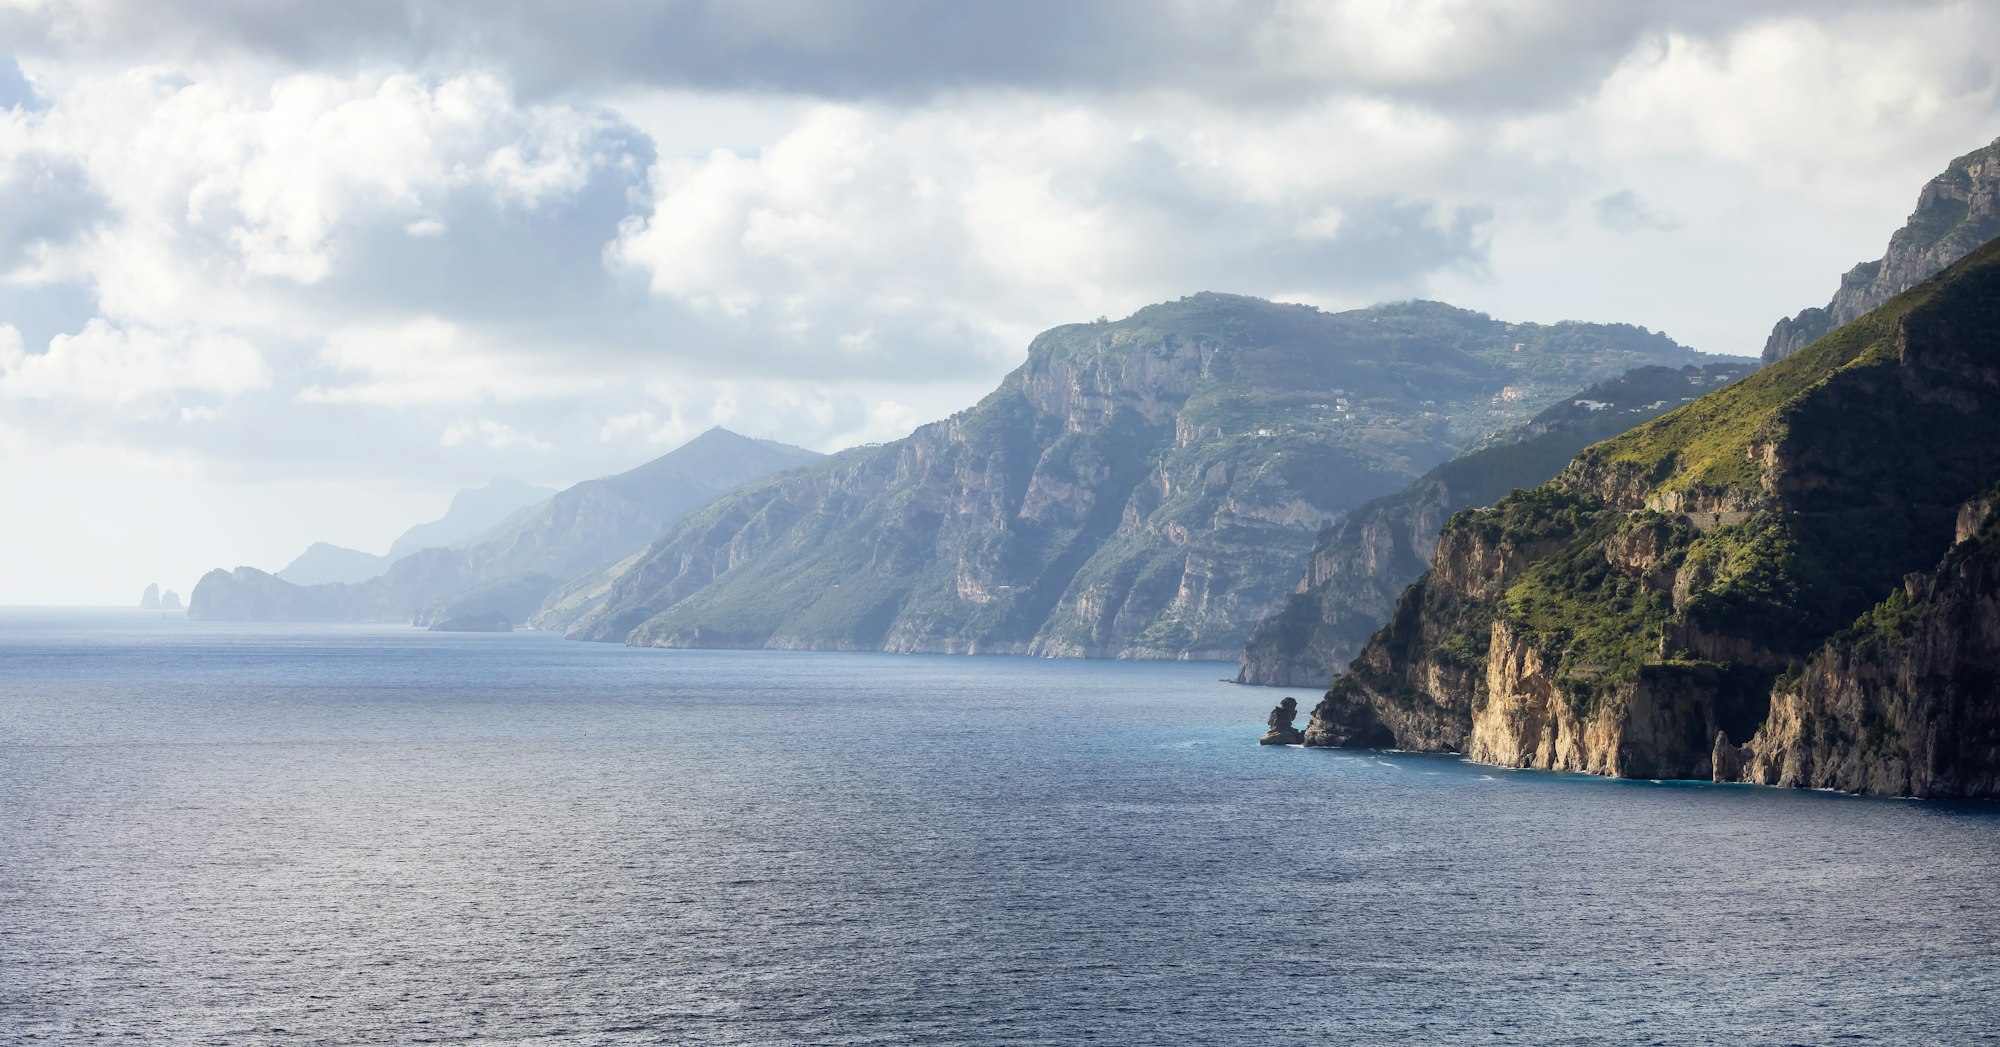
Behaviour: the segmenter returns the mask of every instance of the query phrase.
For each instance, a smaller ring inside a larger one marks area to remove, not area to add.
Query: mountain
[[[455,494],[443,518],[412,526],[393,542],[387,554],[387,560],[392,562],[421,549],[449,547],[474,539],[519,511],[539,504],[556,494],[555,490],[511,479],[497,478],[481,487],[461,490]]]
[[[1034,339],[1027,361],[976,406],[889,444],[853,450],[725,498],[684,520],[640,558],[557,596],[576,638],[665,646],[809,648],[1159,658],[1232,658],[1253,624],[1282,599],[1316,533],[1359,503],[1401,487],[1472,440],[1527,417],[1567,391],[1645,363],[1683,365],[1703,358],[1662,335],[1623,325],[1511,324],[1435,302],[1408,302],[1340,313],[1207,292],[1143,309],[1122,321],[1061,326]]]
[[[312,585],[330,583],[351,583],[363,581],[383,573],[393,561],[388,557],[346,548],[322,541],[314,543],[275,575],[279,579],[297,585]]]
[[[1645,366],[1568,396],[1524,425],[1510,430],[1433,469],[1404,490],[1366,503],[1320,534],[1295,591],[1278,612],[1257,624],[1240,656],[1239,684],[1325,687],[1389,618],[1399,594],[1428,566],[1441,524],[1457,510],[1489,503],[1511,491],[1548,482],[1585,446],[1622,432],[1748,373],[1753,367],[1748,361],[1676,368]]]
[[[1554,482],[1451,517],[1438,539],[1430,571],[1401,596],[1392,616],[1314,711],[1305,742],[1464,752],[1480,762],[1651,778],[1720,778],[1926,796],[1994,796],[2000,783],[2000,697],[1992,488],[2000,478],[2000,240],[1861,318],[1750,376],[1579,454]]]
[[[1923,281],[2000,234],[2000,138],[1993,143],[1958,158],[1921,190],[1916,208],[1903,227],[1893,235],[1883,259],[1858,264],[1841,278],[1840,288],[1826,307],[1809,309],[1776,324],[1761,354],[1765,363],[1780,359],[1883,304],[1891,297]]]
[[[446,547],[472,539],[518,511],[541,502],[555,494],[554,490],[508,479],[496,479],[481,487],[457,491],[442,518],[410,527],[393,542],[386,556],[371,554],[318,541],[276,574],[279,579],[298,585],[361,582],[385,573],[393,563],[420,549]]]
[[[399,558],[378,576],[357,582],[299,586],[252,568],[210,571],[197,586],[191,599],[190,617],[214,619],[413,620],[422,625],[466,615],[500,615],[511,621],[526,621],[561,580],[631,555],[682,515],[746,483],[821,458],[816,452],[744,436],[714,428],[679,448],[627,473],[581,482],[539,503],[513,513],[478,535],[448,548],[427,548]],[[460,497],[447,519],[490,513],[498,501],[484,498],[465,508]]]

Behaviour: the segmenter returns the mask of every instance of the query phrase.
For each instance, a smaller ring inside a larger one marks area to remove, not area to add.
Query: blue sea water
[[[448,636],[395,627],[212,625],[129,613],[0,611],[0,1043],[279,1044],[538,1043],[565,1044],[1943,1044],[2000,1042],[2000,808],[1502,771],[1441,757],[1258,748],[1262,716],[1284,691],[1227,685],[1228,665],[1058,662],[1025,659],[633,650],[532,634]]]

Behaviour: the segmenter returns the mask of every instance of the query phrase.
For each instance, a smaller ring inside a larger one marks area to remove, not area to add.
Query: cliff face
[[[1955,160],[1921,190],[1915,211],[1891,240],[1883,259],[1858,264],[1841,278],[1840,286],[1827,306],[1804,310],[1799,315],[1778,321],[1768,339],[1761,358],[1768,363],[1791,354],[1939,272],[2000,234],[2000,139],[1991,144]]]
[[[1935,571],[1909,576],[1884,602],[1814,654],[1797,677],[1781,682],[1774,693],[1770,717],[1744,747],[1734,747],[1725,734],[1714,740],[1718,779],[1920,797],[2000,796],[2000,495],[1989,495],[1964,507],[1955,544]]]
[[[1992,610],[1996,593],[1984,538],[1992,510],[1963,507],[2000,478],[2000,242],[1797,354],[1578,456],[1555,482],[1452,517],[1440,536],[1431,568],[1316,709],[1306,743],[1460,751],[1487,763],[1631,776],[1775,781],[1881,792],[1992,794],[1996,766]],[[1937,566],[1936,574],[1905,583],[1904,575]]]
[[[660,646],[723,646],[1165,658],[1227,658],[1239,650],[1247,627],[1280,601],[1315,533],[1364,500],[1397,488],[1471,438],[1526,416],[1562,392],[1644,362],[1681,364],[1697,357],[1661,336],[1626,327],[1512,325],[1429,302],[1337,314],[1207,293],[1141,311],[1125,321],[1058,328],[1036,339],[1026,363],[976,407],[879,448],[860,449],[729,497],[692,516],[614,578],[600,580],[570,636]]]
[[[1645,367],[1574,393],[1522,426],[1510,430],[1437,467],[1403,491],[1365,503],[1318,537],[1298,585],[1279,611],[1257,624],[1240,656],[1239,683],[1278,686],[1324,686],[1357,655],[1377,629],[1389,620],[1400,593],[1421,574],[1432,557],[1439,529],[1450,515],[1467,507],[1487,504],[1512,490],[1546,483],[1585,446],[1629,429],[1749,372],[1749,363],[1712,363],[1700,368]]]

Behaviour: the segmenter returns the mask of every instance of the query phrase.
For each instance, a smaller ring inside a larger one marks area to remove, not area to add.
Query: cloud
[[[56,335],[44,353],[28,353],[15,327],[0,324],[0,397],[108,405],[122,409],[182,392],[239,395],[263,388],[270,383],[270,374],[259,351],[243,339],[225,334],[194,332],[177,334],[155,330],[119,328],[100,318],[89,321],[78,335]]]
[[[1591,212],[1597,221],[1606,228],[1619,232],[1648,231],[1671,231],[1679,226],[1671,216],[1660,213],[1651,208],[1633,191],[1626,189],[1599,197],[1591,202]]]
[[[543,357],[511,355],[468,337],[456,324],[436,317],[423,317],[395,326],[350,326],[329,337],[316,354],[319,361],[349,380],[303,388],[296,396],[301,402],[327,404],[360,404],[391,407],[455,405],[485,401],[510,401],[584,394],[596,387],[592,379],[565,373],[559,361]]]
[[[504,423],[487,419],[456,423],[445,429],[440,438],[440,444],[448,449],[474,443],[498,450],[520,447],[538,451],[548,451],[551,445]]]
[[[920,102],[945,94],[985,90],[1117,93],[1168,91],[1257,103],[1331,91],[1397,95],[1470,110],[1543,106],[1587,92],[1637,43],[1663,30],[1715,37],[1788,12],[1825,16],[1855,9],[1901,11],[1940,5],[1910,0],[1683,0],[1675,4],[1561,3],[1550,0],[1212,0],[1018,0],[1005,4],[914,4],[904,0],[852,0],[837,5],[800,0],[603,0],[554,6],[522,0],[359,0],[335,5],[313,0],[74,0],[64,4],[29,3],[0,12],[0,35],[26,51],[78,59],[216,62],[248,55],[298,68],[332,69],[385,59],[411,65],[498,64],[531,95],[554,96],[639,84],[674,89],[797,93],[832,99]]]
[[[1822,300],[1833,276],[1878,251],[1926,177],[2000,130],[1990,4],[1687,0],[1664,4],[1336,0],[1038,0],[988,5],[604,0],[555,7],[518,0],[0,0],[0,193],[0,379],[9,428],[112,460],[144,451],[217,483],[344,482],[436,491],[506,473],[555,484],[618,470],[716,424],[825,449],[892,437],[977,400],[1045,328],[1211,288],[1340,308],[1411,296],[1439,297],[1513,319],[1596,319],[1648,324],[1705,348],[1754,351],[1772,318]]]
[[[1878,194],[1886,181],[1918,183],[1941,166],[1932,158],[1967,151],[1993,136],[1992,107],[2000,81],[1991,49],[1970,44],[2000,35],[2000,9],[1965,3],[1926,13],[1916,10],[1865,11],[1837,21],[1799,17],[1763,20],[1719,40],[1671,31],[1637,52],[1606,79],[1594,103],[1605,148],[1614,155],[1649,158],[1697,155],[1731,161],[1766,185],[1814,195],[1832,205],[1852,205]],[[1989,117],[1982,125],[1962,117],[1983,112]],[[1927,169],[1911,182],[1913,166]],[[1983,129],[1969,133],[1968,121]]]

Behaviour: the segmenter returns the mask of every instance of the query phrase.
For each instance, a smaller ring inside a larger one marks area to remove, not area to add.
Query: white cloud
[[[471,444],[479,444],[491,449],[502,450],[519,447],[539,451],[548,451],[552,445],[502,422],[486,419],[455,423],[444,430],[440,438],[441,447],[455,448]]]
[[[0,308],[0,390],[12,427],[104,454],[139,448],[209,474],[352,479],[441,490],[517,468],[556,483],[617,470],[716,424],[825,449],[892,437],[977,400],[1041,329],[1212,288],[1341,307],[1422,294],[1520,319],[1643,322],[1705,349],[1754,351],[1774,317],[1824,300],[1838,272],[1879,251],[1925,177],[2000,130],[1992,49],[2000,12],[1981,4],[1574,4],[1542,0],[1037,6],[1034,25],[1003,4],[962,15],[982,27],[968,45],[896,4],[831,7],[742,0],[676,38],[626,43],[635,9],[394,5],[351,10],[298,2],[258,21],[217,17],[222,8],[95,0],[0,13],[36,98],[1,115]],[[409,39],[409,11],[428,18],[426,41]]]
[[[1906,197],[1939,165],[1934,157],[1967,151],[1992,138],[1996,80],[1990,43],[2000,32],[2000,11],[1986,5],[1962,4],[1931,11],[1865,12],[1821,21],[1800,17],[1758,23],[1721,40],[1667,32],[1636,53],[1605,81],[1594,105],[1605,151],[1613,157],[1699,156],[1734,163],[1767,186],[1811,195],[1828,207],[1871,202],[1887,190]]]
[[[586,394],[599,385],[594,379],[564,373],[560,359],[510,353],[470,336],[453,322],[436,317],[422,317],[397,325],[348,325],[325,340],[316,357],[348,381],[307,386],[296,395],[300,402],[414,408],[488,401],[510,401]]]
[[[271,376],[259,351],[246,340],[226,333],[204,332],[177,333],[116,327],[101,318],[90,320],[77,335],[56,335],[45,353],[28,353],[16,328],[0,323],[0,397],[125,407],[183,392],[239,395],[268,386]]]

